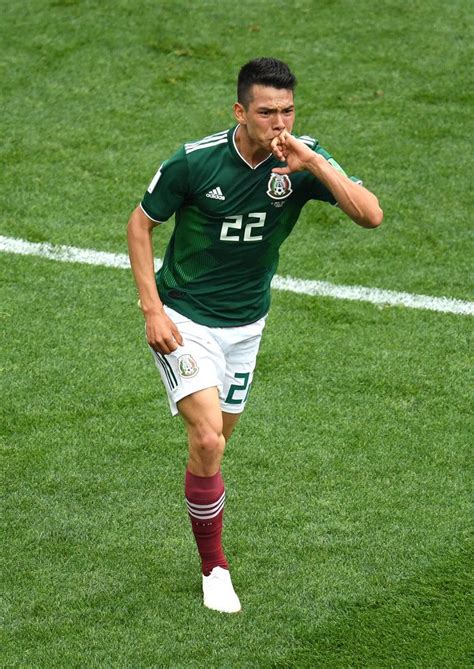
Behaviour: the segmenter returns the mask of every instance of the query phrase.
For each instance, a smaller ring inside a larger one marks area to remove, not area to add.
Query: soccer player
[[[238,612],[241,606],[231,580],[222,543],[222,523],[225,493],[220,467],[224,449],[249,397],[256,358],[270,303],[270,284],[277,267],[280,246],[293,228],[304,205],[313,199],[335,205],[361,227],[376,228],[384,217],[376,197],[355,178],[349,178],[337,162],[312,137],[291,134],[295,117],[294,90],[297,80],[285,63],[272,58],[257,58],[242,67],[238,77],[237,100],[233,108],[236,126],[185,144],[158,168],[141,202],[133,212],[128,225],[129,254],[145,320],[147,339],[166,390],[172,415],[181,414],[187,431],[189,456],[185,478],[185,499],[202,566],[204,606],[223,612]],[[161,269],[154,275],[152,230],[175,215],[175,225]]]

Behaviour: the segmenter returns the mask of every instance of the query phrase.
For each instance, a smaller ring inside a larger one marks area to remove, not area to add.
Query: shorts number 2
[[[225,402],[229,404],[241,404],[246,401],[249,393],[250,389],[249,383],[250,373],[235,373],[235,378],[236,380],[240,379],[244,380],[242,385],[232,384],[229,389]],[[239,399],[234,398],[234,393],[239,392],[245,392],[245,396],[243,398]]]

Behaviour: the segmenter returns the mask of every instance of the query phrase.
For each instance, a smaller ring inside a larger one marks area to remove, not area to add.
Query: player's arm
[[[303,142],[295,138],[288,131],[284,131],[272,141],[272,151],[279,160],[286,161],[287,167],[274,169],[274,173],[285,174],[305,170],[311,173],[332,193],[340,208],[357,224],[366,228],[375,228],[383,221],[383,212],[375,195],[361,185],[353,181],[337,170],[321,155],[313,151]]]
[[[129,254],[132,270],[139,294],[141,307],[145,318],[147,341],[154,350],[164,354],[170,353],[184,342],[175,324],[165,313],[158,292],[155,279],[152,237],[153,228],[157,225],[144,212],[139,205],[133,212],[128,223],[127,232]]]

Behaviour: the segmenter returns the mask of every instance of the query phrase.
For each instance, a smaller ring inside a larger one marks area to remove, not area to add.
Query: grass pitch
[[[227,618],[202,609],[198,562],[181,495],[186,456],[181,423],[169,417],[165,397],[143,339],[143,327],[130,272],[2,255],[2,315],[6,335],[4,349],[3,581],[4,667],[471,667],[469,576],[471,393],[469,374],[471,318],[275,293],[249,406],[228,447],[223,469],[228,491],[224,540],[244,612]],[[469,179],[471,21],[468,2],[317,2],[282,4],[211,2],[113,3],[32,0],[21,4],[1,2],[2,68],[2,235],[123,252],[125,223],[161,160],[181,143],[230,126],[236,69],[254,55],[273,54],[288,61],[298,76],[296,130],[312,134],[380,197],[387,218],[379,231],[362,231],[325,205],[309,207],[282,251],[279,274],[468,299]],[[168,231],[156,232],[156,255],[162,254]]]

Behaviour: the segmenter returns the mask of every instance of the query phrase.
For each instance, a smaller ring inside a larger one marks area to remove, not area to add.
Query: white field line
[[[460,300],[443,297],[435,297],[360,286],[351,286],[337,285],[327,282],[321,281],[297,279],[290,277],[283,277],[276,275],[272,282],[272,288],[307,295],[328,297],[347,300],[367,302],[378,305],[401,306],[411,308],[465,315],[474,315],[474,302]],[[55,246],[48,243],[34,243],[19,239],[0,236],[0,251],[23,255],[32,255],[63,262],[70,262],[126,269],[131,268],[127,254],[116,254],[88,249],[65,246]],[[155,259],[155,266],[157,270],[162,264],[161,259]]]

